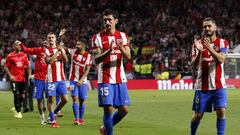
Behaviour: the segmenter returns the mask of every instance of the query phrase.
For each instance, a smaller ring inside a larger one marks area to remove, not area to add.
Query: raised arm
[[[32,55],[36,55],[40,53],[41,53],[43,48],[41,47],[34,48],[30,48],[26,47],[26,45],[20,41],[18,40],[15,42],[19,45],[20,45],[22,51],[28,54]]]

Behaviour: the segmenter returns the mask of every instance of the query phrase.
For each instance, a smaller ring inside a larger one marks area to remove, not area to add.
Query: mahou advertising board
[[[189,79],[190,80],[128,80],[127,85],[128,89],[131,90],[193,90],[193,84],[194,86],[193,80]],[[227,87],[228,88],[240,88],[240,79],[226,79]],[[94,80],[92,82],[93,87],[96,89],[97,87],[97,82],[98,81]]]

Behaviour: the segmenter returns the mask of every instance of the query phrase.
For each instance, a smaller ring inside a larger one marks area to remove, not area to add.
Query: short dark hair
[[[82,41],[78,40],[75,42],[79,42],[80,45],[86,46],[86,43]]]
[[[54,32],[51,32],[47,33],[47,35],[55,35],[55,33]]]
[[[208,17],[204,19],[203,22],[210,21],[214,23],[216,26],[216,21],[212,18],[210,17]]]
[[[117,11],[116,13],[115,11],[110,9],[109,9],[107,9],[103,11],[103,16],[112,15],[116,20],[118,17]]]

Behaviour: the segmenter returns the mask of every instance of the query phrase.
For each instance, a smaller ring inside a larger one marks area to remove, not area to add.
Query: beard
[[[49,44],[49,46],[51,46],[55,45],[55,42],[54,41],[50,41]]]
[[[214,35],[215,31],[204,31],[204,33],[206,37],[210,37]]]
[[[77,51],[82,51],[82,48],[78,47],[76,47]]]
[[[105,29],[111,29],[111,25],[105,25]]]

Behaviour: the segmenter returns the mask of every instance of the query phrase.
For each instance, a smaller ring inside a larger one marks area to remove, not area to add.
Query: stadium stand
[[[132,64],[142,67],[145,64],[152,64],[149,76],[149,71],[137,71],[128,78],[155,78],[155,76],[169,70],[170,74],[169,78],[175,78],[180,72],[182,77],[189,74],[191,47],[194,38],[199,38],[202,30],[201,22],[203,18],[210,16],[217,20],[218,24],[218,35],[230,41],[230,49],[233,49],[236,45],[240,44],[240,35],[239,31],[240,27],[240,16],[239,11],[240,3],[236,0],[203,0],[199,1],[195,0],[170,0],[166,1],[150,0],[122,0],[118,1],[114,0],[63,0],[41,0],[35,1],[27,0],[23,1],[7,0],[2,0],[0,8],[0,51],[1,68],[0,72],[1,78],[5,78],[2,68],[6,54],[11,50],[10,44],[16,39],[20,39],[29,46],[33,47],[40,46],[45,38],[47,33],[50,31],[57,33],[64,27],[68,30],[64,38],[65,45],[71,47],[76,40],[80,39],[88,43],[89,47],[91,46],[90,39],[92,35],[101,29],[100,23],[102,10],[106,8],[111,8],[117,10],[121,21],[119,22],[118,27],[121,31],[125,31],[130,37],[133,57]],[[91,78],[95,78],[94,71]],[[147,70],[150,70],[148,65]],[[143,75],[139,74],[143,72]]]

